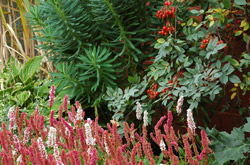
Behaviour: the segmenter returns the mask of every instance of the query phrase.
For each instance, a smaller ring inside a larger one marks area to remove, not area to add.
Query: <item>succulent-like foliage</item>
[[[38,5],[32,6],[27,14],[28,19],[32,28],[38,33],[36,39],[43,42],[41,46],[48,54],[51,60],[58,64],[57,69],[62,73],[55,73],[51,75],[55,77],[56,82],[61,82],[59,88],[67,88],[71,91],[79,90],[82,92],[74,95],[79,98],[88,98],[88,102],[92,104],[94,102],[90,93],[94,91],[101,99],[101,93],[105,92],[106,87],[124,83],[124,79],[119,79],[115,82],[120,75],[133,75],[137,72],[135,68],[142,68],[143,62],[156,53],[152,51],[154,49],[150,47],[155,36],[150,28],[152,25],[151,21],[155,8],[144,5],[149,1],[143,0],[138,1],[130,0],[126,1],[108,0],[40,0]],[[151,5],[155,5],[160,2],[152,2]],[[117,65],[111,65],[114,61]],[[127,70],[127,72],[122,71]]]

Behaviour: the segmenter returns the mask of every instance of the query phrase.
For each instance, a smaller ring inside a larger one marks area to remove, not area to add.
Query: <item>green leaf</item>
[[[230,82],[235,83],[240,83],[241,81],[238,76],[234,75],[233,75],[229,77]]]
[[[231,1],[229,0],[223,0],[223,2],[222,2],[225,8],[228,9],[231,7]]]
[[[241,35],[243,31],[240,30],[236,32],[235,35],[236,36],[237,36]]]
[[[238,5],[246,5],[247,4],[246,0],[234,0],[234,2]]]
[[[191,18],[187,21],[187,25],[190,26],[193,24],[193,18]]]
[[[224,74],[218,79],[222,82],[220,83],[226,84],[228,81],[228,76],[225,74]]]
[[[227,44],[220,44],[216,46],[216,49],[219,50],[223,49]]]
[[[248,117],[247,120],[247,122],[243,127],[244,132],[250,132],[250,117]]]
[[[23,67],[21,74],[19,76],[23,83],[27,83],[27,81],[33,77],[36,72],[40,67],[40,65],[43,59],[43,56],[38,56],[36,57],[35,57],[27,61]]]
[[[164,156],[162,152],[159,157],[157,165],[158,164],[160,164],[163,159]]]
[[[21,106],[26,102],[24,101],[28,101],[27,100],[30,96],[31,95],[30,91],[24,91],[20,93],[19,93],[15,96],[17,103]]]
[[[239,160],[245,158],[245,153],[249,153],[250,151],[250,141],[246,139],[245,138],[244,132],[242,128],[234,128],[230,135],[226,131],[220,132],[215,129],[216,128],[211,129],[212,130],[206,129],[207,133],[212,145],[210,147],[213,151],[218,162],[218,165],[221,165],[230,160],[238,161]]]
[[[161,44],[167,41],[164,40],[166,39],[161,38],[156,41]]]
[[[221,61],[219,60],[217,60],[216,62],[216,66],[219,70],[221,66]]]
[[[228,63],[224,65],[222,69],[222,72],[226,72],[230,66],[230,63]]]
[[[155,50],[156,49],[162,48],[161,47],[161,45],[163,44],[157,43],[154,45]]]
[[[247,42],[249,37],[248,35],[245,35],[243,38],[244,41]]]

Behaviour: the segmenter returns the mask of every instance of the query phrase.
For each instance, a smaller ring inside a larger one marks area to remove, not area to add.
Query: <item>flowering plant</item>
[[[94,120],[88,119],[84,121],[85,113],[78,102],[67,111],[67,116],[63,116],[64,106],[68,106],[66,101],[63,106],[61,105],[58,111],[58,118],[54,117],[54,110],[51,110],[50,121],[49,125],[44,125],[44,116],[39,114],[39,107],[37,107],[32,115],[28,117],[25,112],[20,114],[18,106],[14,111],[12,108],[9,116],[10,123],[9,130],[3,121],[0,133],[1,161],[3,165],[18,164],[73,164],[91,164],[89,165],[100,164],[158,164],[163,163],[176,164],[189,162],[191,164],[199,164],[199,162],[204,162],[208,165],[209,155],[214,152],[208,147],[209,140],[204,130],[201,131],[201,143],[202,147],[198,148],[199,144],[195,141],[195,126],[191,127],[192,123],[192,111],[189,112],[188,127],[188,134],[181,137],[176,135],[175,131],[172,125],[173,116],[171,111],[168,112],[168,116],[163,116],[154,127],[154,131],[147,133],[147,110],[143,114],[143,122],[142,133],[138,132],[133,123],[130,126],[127,122],[123,122],[124,138],[119,135],[116,123],[107,125],[107,129],[102,128],[98,123],[98,117]],[[150,137],[157,144],[161,151],[160,156],[155,156],[154,151],[150,142]]]

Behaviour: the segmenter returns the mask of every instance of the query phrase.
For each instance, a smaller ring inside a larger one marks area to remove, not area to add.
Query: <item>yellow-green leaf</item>
[[[243,29],[243,31],[245,31],[249,29],[249,23],[246,23],[246,24]]]
[[[195,21],[193,24],[194,27],[198,26],[198,25]]]
[[[157,41],[157,42],[162,44],[163,43],[165,42],[165,39],[161,38],[160,37]]]
[[[187,21],[187,25],[190,26],[193,24],[193,18],[191,18]]]
[[[229,90],[233,92],[237,90],[237,88],[232,88],[233,89]]]
[[[212,15],[208,15],[207,18],[209,21],[214,21],[213,18],[213,16]]]
[[[240,30],[236,32],[235,35],[236,36],[237,36],[241,35],[243,31]]]
[[[231,99],[232,101],[236,95],[236,92],[234,92],[233,94],[232,92]]]
[[[242,20],[244,21],[241,21],[241,23],[240,27],[244,27],[247,23],[246,20]]]
[[[209,27],[212,27],[214,23],[214,21],[211,21],[209,25]]]

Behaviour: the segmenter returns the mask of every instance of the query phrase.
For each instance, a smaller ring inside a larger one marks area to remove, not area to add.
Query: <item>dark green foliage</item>
[[[41,46],[44,50],[49,51],[50,56],[53,61],[61,62],[69,60],[76,59],[80,52],[83,47],[90,46],[89,42],[91,38],[91,27],[90,29],[91,22],[90,18],[88,14],[82,10],[86,5],[86,3],[84,3],[79,0],[70,1],[68,0],[52,0],[44,1],[40,0],[40,5],[31,7],[30,12],[28,16],[30,22],[34,30],[41,33],[37,38],[39,40],[45,43]]]
[[[37,37],[38,40],[46,42],[42,46],[45,50],[49,51],[50,56],[53,61],[60,62],[66,61],[70,59],[76,62],[78,56],[82,53],[84,48],[96,44],[104,45],[112,48],[113,52],[112,56],[120,56],[126,54],[130,60],[126,58],[125,62],[137,61],[146,58],[144,49],[149,50],[148,48],[144,47],[142,52],[141,43],[152,42],[153,36],[148,35],[153,32],[148,28],[151,25],[150,20],[153,8],[144,6],[147,1],[136,1],[130,0],[126,1],[106,0],[50,0],[44,1],[40,0],[40,5],[34,6],[30,8],[30,13],[27,14],[31,25],[33,29],[41,33],[41,35]]]
[[[226,164],[232,164],[228,161],[231,160],[244,164],[248,161],[249,161],[250,145],[250,137],[246,138],[246,136],[245,132],[250,132],[250,118],[247,118],[247,123],[241,127],[239,128],[234,128],[230,134],[224,131],[222,132],[217,131],[215,128],[211,129],[211,130],[207,128],[206,131],[208,134],[209,138],[211,141],[211,148],[214,152],[219,165]]]
[[[114,64],[115,58],[109,58],[111,53],[107,48],[99,47],[92,47],[94,48],[84,49],[85,55],[81,55],[79,58],[79,63],[75,65],[73,62],[67,64],[61,64],[56,67],[59,73],[50,73],[54,78],[54,83],[58,84],[57,90],[60,91],[63,89],[68,91],[68,92],[72,97],[76,97],[77,100],[84,101],[88,100],[88,103],[91,103],[91,99],[95,98],[94,104],[99,104],[102,94],[106,91],[106,87],[112,87],[116,86],[115,80],[117,79],[116,74],[118,74],[116,69],[120,64],[118,63]]]
[[[155,37],[150,27],[154,28],[158,26],[159,22],[152,25],[152,14],[154,14],[156,9],[151,7],[161,3],[152,1],[150,6],[144,5],[149,1],[143,0],[138,1],[130,0],[126,1],[108,0],[48,0],[46,1],[40,0],[38,5],[32,6],[27,16],[31,26],[39,35],[36,39],[43,42],[41,46],[48,54],[51,60],[58,64],[57,68],[60,73],[53,73],[54,79],[54,83],[59,83],[59,90],[67,88],[73,96],[84,101],[88,101],[88,105],[96,104],[102,100],[102,94],[106,91],[106,87],[112,87],[126,83],[129,83],[120,78],[126,74],[133,75],[140,70],[143,70],[143,62],[155,54],[151,45]],[[90,53],[97,51],[94,57]],[[92,46],[98,46],[97,49]],[[97,95],[99,99],[94,96]],[[117,65],[112,64],[115,62]]]

